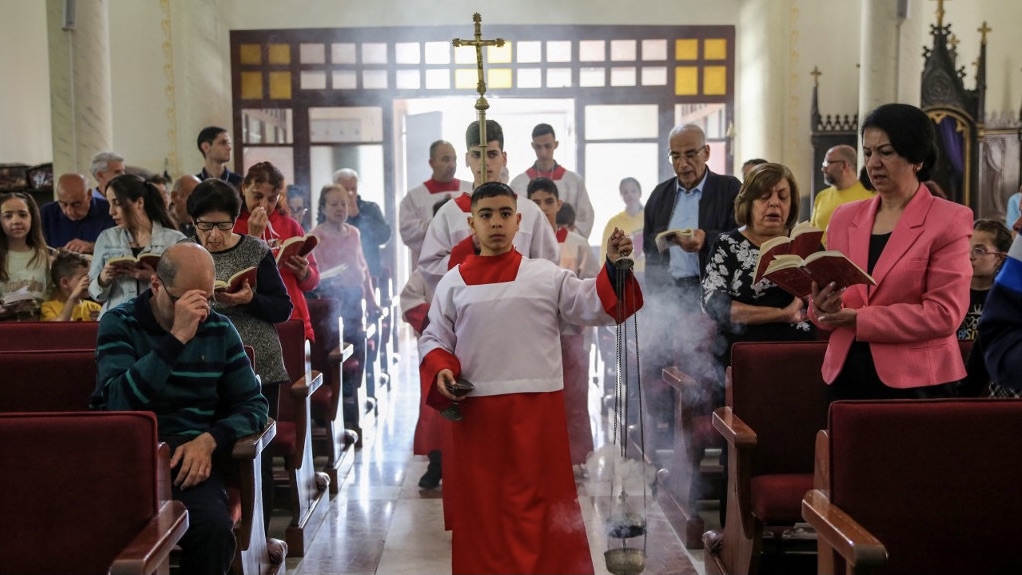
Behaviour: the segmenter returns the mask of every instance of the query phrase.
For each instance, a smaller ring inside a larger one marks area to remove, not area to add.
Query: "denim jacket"
[[[133,256],[130,245],[131,237],[127,229],[114,226],[103,231],[97,239],[89,275],[90,279],[89,292],[91,297],[102,304],[101,314],[135,297],[149,287],[127,275],[116,277],[106,288],[99,285],[99,275],[108,260],[116,257]],[[186,237],[177,230],[166,228],[154,221],[150,243],[140,253],[162,254],[166,248]]]

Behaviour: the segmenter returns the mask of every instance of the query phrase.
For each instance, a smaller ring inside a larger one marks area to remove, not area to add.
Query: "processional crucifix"
[[[453,39],[452,43],[455,48],[470,46],[475,48],[476,54],[478,79],[477,86],[478,98],[475,105],[479,124],[479,147],[482,161],[480,165],[480,173],[474,174],[476,181],[481,183],[485,181],[486,171],[487,146],[486,123],[486,110],[490,107],[485,97],[486,88],[483,65],[483,46],[504,47],[505,39],[499,38],[484,40],[481,33],[481,15],[477,12],[473,16],[474,28],[474,39],[468,40],[457,38]]]

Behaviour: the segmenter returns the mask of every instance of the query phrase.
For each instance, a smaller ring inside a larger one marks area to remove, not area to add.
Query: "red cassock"
[[[447,368],[475,384],[475,390],[460,404],[464,420],[450,424],[450,451],[445,444],[444,473],[445,516],[453,533],[452,573],[593,573],[593,567],[571,466],[563,390],[559,320],[580,325],[602,325],[624,320],[641,306],[643,297],[630,274],[624,287],[624,304],[620,307],[607,270],[594,279],[583,280],[550,262],[524,258],[514,250],[496,257],[471,256],[440,281],[430,312],[430,321],[420,341],[420,373],[425,391],[441,369]]]

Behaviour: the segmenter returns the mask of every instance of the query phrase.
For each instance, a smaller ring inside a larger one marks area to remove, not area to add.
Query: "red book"
[[[318,244],[319,240],[315,235],[310,234],[303,236],[295,236],[282,241],[281,245],[276,257],[278,267],[283,266],[286,261],[292,256],[304,256],[311,252]]]
[[[788,237],[782,236],[770,239],[761,245],[753,283],[759,282],[765,273],[768,266],[778,255],[794,254],[804,259],[816,252],[820,251],[824,232],[806,222],[802,222],[794,227]]]
[[[227,293],[236,293],[242,289],[246,280],[248,281],[250,287],[254,290],[256,285],[257,271],[257,267],[248,267],[232,275],[227,281],[217,280],[214,284],[214,291],[218,292],[223,291]]]
[[[844,288],[857,284],[877,285],[872,277],[839,251],[832,250],[813,253],[804,259],[794,254],[784,254],[776,256],[767,267],[763,277],[797,297],[806,297],[811,294],[811,283],[815,281],[820,288],[832,282],[839,288]]]

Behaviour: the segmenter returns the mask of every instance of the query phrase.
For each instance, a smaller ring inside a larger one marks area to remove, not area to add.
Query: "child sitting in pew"
[[[53,261],[50,268],[50,276],[53,286],[51,299],[41,305],[41,320],[46,321],[98,321],[101,305],[86,298],[90,280],[88,275],[90,260],[82,254],[61,250]]]

